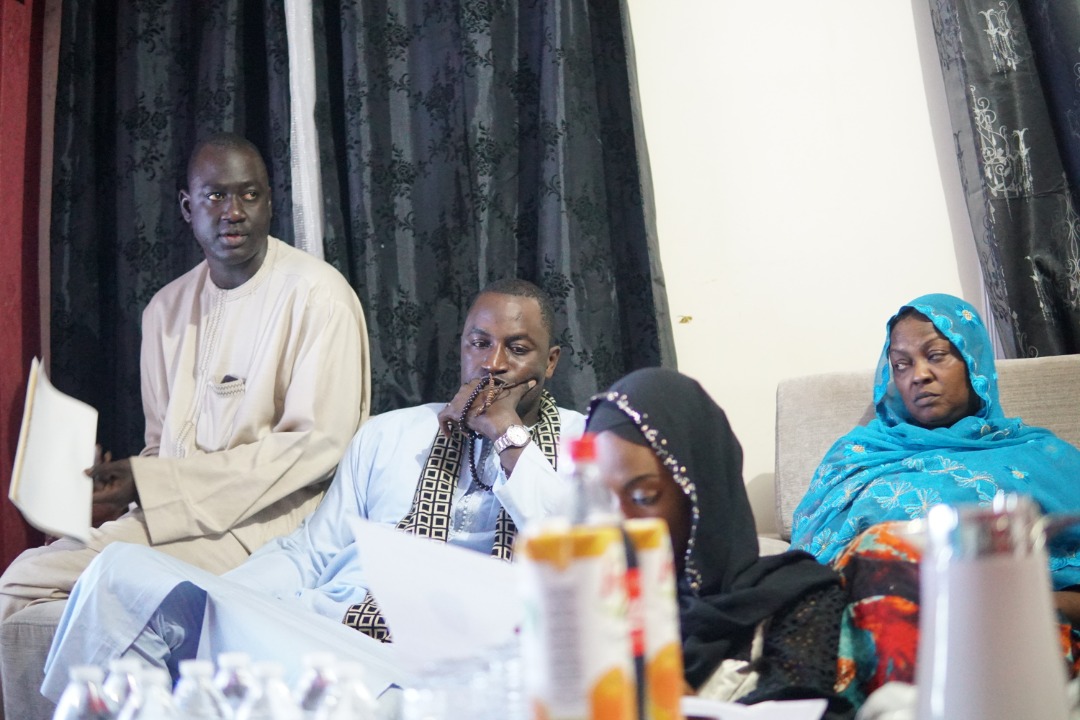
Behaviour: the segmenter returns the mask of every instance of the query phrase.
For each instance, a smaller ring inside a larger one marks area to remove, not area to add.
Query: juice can
[[[644,684],[644,720],[683,720],[680,706],[684,680],[674,561],[668,528],[663,519],[650,519],[625,520],[624,528],[636,553],[640,590],[640,615],[643,623],[644,659],[644,677],[639,680]]]
[[[515,555],[519,563],[524,611],[522,646],[525,685],[532,720],[636,720],[636,688],[631,650],[626,585],[626,556],[622,531],[618,526],[564,525],[521,534]]]

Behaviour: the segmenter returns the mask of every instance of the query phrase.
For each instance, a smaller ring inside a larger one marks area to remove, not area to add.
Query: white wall
[[[873,368],[884,337],[884,321],[903,303],[925,292],[950,292],[982,306],[978,267],[962,197],[926,0],[875,2],[860,0],[737,2],[730,0],[629,0],[642,109],[655,193],[659,239],[681,371],[699,379],[726,411],[745,451],[744,470],[761,531],[773,531],[772,500],[775,388],[781,378],[828,371]]]

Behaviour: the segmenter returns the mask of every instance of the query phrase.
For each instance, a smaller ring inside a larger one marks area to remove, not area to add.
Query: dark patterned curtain
[[[471,296],[489,280],[514,275],[535,281],[553,295],[564,320],[559,330],[563,353],[552,389],[562,405],[583,408],[587,398],[632,368],[676,362],[657,248],[649,173],[637,102],[627,12],[621,0],[550,2],[543,0],[356,0],[349,2],[326,1],[318,4],[315,21],[319,137],[326,208],[326,257],[349,276],[366,308],[373,351],[373,406],[378,410],[449,398],[458,383],[458,335]]]
[[[142,448],[143,420],[139,386],[140,314],[151,296],[163,285],[197,264],[202,255],[180,214],[177,195],[185,180],[186,160],[196,138],[216,130],[234,130],[249,137],[264,152],[272,179],[275,236],[292,241],[289,159],[288,60],[282,0],[205,0],[177,3],[160,0],[64,0],[56,112],[54,177],[51,231],[51,378],[57,386],[99,408],[99,440],[118,457],[136,453]]]
[[[1080,184],[1080,3],[1053,0],[930,0],[961,174],[987,291],[1004,349],[1010,357],[1080,353],[1080,222],[1076,189]]]
[[[626,11],[619,0],[568,3],[412,0],[315,2],[319,137],[327,218],[326,258],[350,278],[365,307],[373,347],[374,411],[447,398],[458,383],[458,335],[468,300],[489,279],[514,275],[534,280],[554,295],[565,318],[558,329],[564,352],[554,389],[562,404],[582,408],[587,397],[632,368],[675,362],[656,241],[648,169],[638,111]],[[156,290],[197,263],[201,255],[177,208],[187,155],[197,137],[214,130],[234,130],[254,140],[269,162],[274,202],[273,234],[292,243],[289,159],[288,56],[283,0],[205,0],[195,3],[138,0],[65,0],[58,90],[52,236],[52,378],[60,388],[100,408],[102,443],[118,456],[139,451],[143,432],[138,365],[140,312]]]

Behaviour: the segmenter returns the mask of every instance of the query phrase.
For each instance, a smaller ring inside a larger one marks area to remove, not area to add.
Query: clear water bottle
[[[185,720],[231,720],[233,713],[231,706],[213,681],[214,669],[213,664],[207,660],[188,659],[180,662],[180,679],[174,691],[173,695],[176,706]]]
[[[524,691],[521,651],[519,640],[516,636],[505,644],[491,650],[488,659],[488,675],[492,689],[491,702],[488,709],[490,715],[501,720],[526,720],[532,715],[528,712]]]
[[[375,720],[375,700],[364,682],[364,668],[360,663],[349,662],[338,665],[338,682],[326,693],[322,702],[317,708],[312,716],[315,720]]]
[[[336,665],[336,659],[332,653],[308,653],[302,659],[303,669],[293,693],[295,699],[304,718],[310,718],[315,717],[315,712],[323,703],[329,692],[337,682]]]
[[[241,704],[235,716],[236,720],[302,720],[301,712],[283,678],[284,670],[280,664],[271,662],[257,662],[252,666],[255,683],[252,690]]]
[[[235,714],[244,700],[251,691],[255,683],[254,677],[252,673],[250,656],[243,652],[227,652],[219,655],[214,683],[224,696]]]
[[[128,699],[116,720],[183,720],[175,704],[171,692],[171,678],[167,669],[156,667],[146,667],[141,674],[138,689]]]
[[[127,701],[128,697],[136,691],[138,687],[140,675],[145,665],[139,658],[131,657],[122,657],[111,660],[109,664],[109,670],[102,687],[106,700],[114,714],[118,714]]]
[[[490,696],[486,672],[486,663],[477,658],[472,660],[462,659],[449,660],[443,659],[426,665],[422,673],[423,681],[419,687],[407,689],[403,694],[402,705],[402,720],[486,720],[485,708],[489,702]]]
[[[73,666],[69,672],[69,682],[60,699],[53,715],[53,720],[111,720],[114,715],[105,698],[102,688],[105,673],[101,668],[93,666]]]
[[[581,437],[569,440],[568,444],[573,466],[572,475],[575,492],[574,506],[570,515],[571,522],[575,525],[606,525],[615,526],[620,524],[622,516],[617,497],[611,492],[602,479],[597,461],[597,454],[594,434],[584,433]]]

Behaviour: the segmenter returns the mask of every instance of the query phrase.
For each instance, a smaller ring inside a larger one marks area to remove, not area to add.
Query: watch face
[[[511,441],[513,445],[518,446],[524,445],[529,440],[530,436],[527,427],[520,425],[512,425],[507,429],[506,434],[507,438]]]

